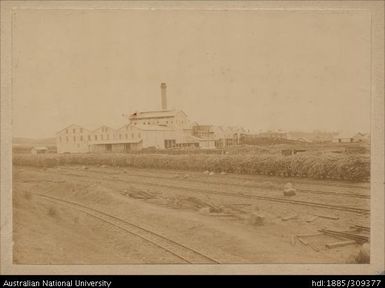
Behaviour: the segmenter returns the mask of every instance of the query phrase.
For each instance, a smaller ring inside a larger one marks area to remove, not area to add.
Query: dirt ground
[[[369,214],[326,208],[323,204],[364,209],[369,209],[369,183],[357,183],[260,176],[210,174],[202,172],[189,172],[95,166],[63,166],[52,168],[13,167],[14,235],[14,262],[18,264],[102,264],[185,263],[178,254],[187,253],[184,247],[198,251],[201,255],[220,263],[353,263],[360,248],[359,243],[335,248],[327,248],[326,244],[343,240],[320,233],[319,229],[347,230],[354,225],[369,226]],[[133,231],[112,224],[95,215],[113,216],[120,221],[125,221],[124,227],[140,227]],[[283,196],[284,185],[289,181],[297,191],[295,196]],[[83,205],[79,206],[50,199],[43,196],[54,197]],[[175,250],[177,244],[167,243],[159,235],[183,246]],[[305,205],[310,202],[322,204],[318,207]],[[299,234],[316,234],[298,238]],[[288,199],[293,202],[279,202]],[[162,241],[161,246],[157,245],[157,241]]]

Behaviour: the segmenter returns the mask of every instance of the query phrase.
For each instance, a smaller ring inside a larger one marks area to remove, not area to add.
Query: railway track
[[[342,182],[342,183],[338,181],[347,181],[345,180],[332,180],[328,179],[324,180],[319,179],[307,178],[291,176],[290,177],[272,176],[258,174],[255,176],[259,177],[263,177],[267,179],[277,180],[279,182],[283,184],[293,179],[293,181],[299,181],[303,182],[300,184],[308,184],[305,182],[309,181],[313,181],[320,182],[319,186],[320,185],[324,186],[335,187],[337,182],[338,182],[338,187],[344,188],[361,189],[366,189],[366,187],[361,185],[363,184],[361,183],[366,183],[363,185],[369,184],[369,182],[359,182],[356,184],[350,184]],[[232,174],[227,174],[232,176],[230,177],[232,178],[242,180],[249,180],[242,175]],[[314,185],[314,182],[310,184]]]
[[[220,262],[198,251],[183,244],[179,243],[160,234],[140,226],[104,212],[81,204],[75,202],[54,197],[39,193],[34,194],[49,201],[78,210],[101,221],[109,224],[134,236],[142,239],[158,248],[163,250],[186,263],[193,264],[220,264]]]
[[[353,207],[348,206],[305,201],[301,200],[297,200],[291,199],[248,194],[227,192],[209,189],[203,189],[190,187],[186,187],[175,185],[164,184],[158,183],[150,183],[148,182],[144,183],[140,181],[131,180],[115,179],[111,179],[111,177],[100,176],[99,179],[109,182],[119,182],[124,183],[150,186],[158,188],[160,187],[164,188],[182,190],[205,194],[208,195],[220,195],[224,196],[242,198],[263,200],[272,202],[285,203],[294,205],[298,205],[312,207],[348,212],[360,214],[369,214],[370,210],[369,209]],[[73,176],[83,178],[81,177],[92,178],[87,175],[82,175],[71,173],[66,173],[62,172],[61,175]]]
[[[329,191],[324,191],[307,189],[297,188],[297,192],[302,193],[325,195],[341,196],[353,198],[357,198],[370,199],[370,194],[354,193],[339,192]],[[199,183],[202,183],[214,185],[224,185],[234,187],[241,187],[259,189],[265,189],[272,190],[277,188],[268,187],[263,185],[248,184],[242,183],[237,184],[229,183],[221,183],[199,179]],[[167,177],[156,175],[150,175],[134,173],[131,173],[126,175],[128,176],[157,179],[177,181],[182,179],[176,179],[171,177]],[[87,170],[87,173],[103,174],[105,175],[107,174],[115,176],[120,175],[115,173],[106,173],[101,171],[97,171]],[[190,182],[197,182],[195,179],[183,178],[183,181]],[[75,171],[79,171],[79,170],[72,168],[65,167],[66,169]]]

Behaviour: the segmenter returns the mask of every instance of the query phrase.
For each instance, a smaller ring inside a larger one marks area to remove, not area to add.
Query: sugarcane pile
[[[99,154],[43,154],[39,155],[25,154],[13,154],[13,165],[41,167],[52,167],[60,165],[105,165],[110,166],[164,169],[186,170],[195,171],[212,171],[218,173],[222,172],[244,174],[254,174],[287,177],[299,177],[319,179],[329,179],[359,181],[367,181],[370,176],[370,159],[369,155],[349,154],[317,153],[305,153],[288,156],[284,156],[277,154],[243,154],[235,155],[225,154],[221,155],[213,154],[204,155],[200,154],[187,154],[179,155],[157,154],[126,154],[103,153]]]

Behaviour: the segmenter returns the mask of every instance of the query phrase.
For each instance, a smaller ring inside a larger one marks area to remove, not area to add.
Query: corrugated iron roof
[[[101,129],[104,128],[108,130],[111,130],[115,132],[118,130],[111,127],[104,125],[103,125],[101,126],[100,127],[95,129],[91,131],[88,130],[91,134],[96,132]]]
[[[79,125],[75,124],[72,124],[60,130],[56,133],[56,135],[61,133],[63,131],[67,129],[71,129],[76,127],[77,128],[81,128],[88,132],[90,131],[90,130]]]
[[[185,135],[182,139],[176,139],[176,143],[180,144],[181,143],[197,143],[202,139],[194,136],[189,135]]]

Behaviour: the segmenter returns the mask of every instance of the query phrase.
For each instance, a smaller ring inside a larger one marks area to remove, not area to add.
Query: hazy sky
[[[366,12],[266,11],[186,11],[80,10],[18,10],[14,19],[13,52],[14,69],[13,104],[13,136],[30,137],[50,137],[72,122],[91,129],[103,124],[118,128],[126,122],[121,114],[144,110],[160,109],[160,82],[167,82],[169,107],[184,110],[191,120],[204,124],[243,126],[255,130],[266,129],[307,130],[317,129],[359,131],[368,131],[370,126],[370,16]]]

